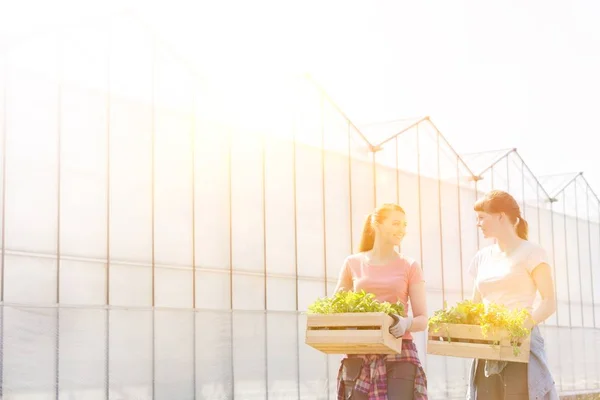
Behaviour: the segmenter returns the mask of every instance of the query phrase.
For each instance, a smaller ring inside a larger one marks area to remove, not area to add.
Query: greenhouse
[[[487,244],[476,228],[473,202],[491,188],[507,190],[517,198],[530,225],[531,239],[543,245],[552,255],[559,311],[542,326],[549,360],[561,394],[600,391],[600,321],[600,201],[581,173],[538,178],[515,149],[460,155],[428,116],[367,124],[354,123],[311,77],[271,77],[269,81],[212,80],[197,73],[150,32],[126,19],[113,18],[110,24],[90,25],[26,38],[0,52],[1,224],[0,388],[5,399],[333,399],[340,357],[322,354],[304,343],[307,306],[321,296],[332,295],[343,259],[357,249],[365,217],[378,204],[396,201],[407,211],[408,233],[400,250],[420,261],[426,277],[429,313],[470,297],[473,283],[466,266],[479,248]],[[470,360],[427,355],[425,334],[416,334],[416,342],[427,373],[430,399],[464,399]]]

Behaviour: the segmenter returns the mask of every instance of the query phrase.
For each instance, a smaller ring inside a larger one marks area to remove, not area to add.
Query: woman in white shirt
[[[496,190],[488,193],[473,206],[477,214],[477,224],[485,238],[495,238],[495,243],[480,250],[472,260],[469,271],[475,279],[472,301],[502,304],[510,309],[523,308],[528,309],[532,317],[526,323],[528,328],[532,328],[532,346],[529,363],[503,362],[484,360],[475,360],[472,368],[468,399],[483,399],[487,400],[504,399],[556,399],[556,390],[548,368],[542,338],[537,325],[545,320],[554,313],[556,308],[554,285],[548,259],[545,250],[539,245],[528,241],[528,224],[522,216],[518,204],[510,194]],[[534,308],[534,301],[539,291],[541,302]]]

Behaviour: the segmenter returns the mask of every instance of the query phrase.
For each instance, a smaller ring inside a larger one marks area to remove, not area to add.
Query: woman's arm
[[[339,274],[338,279],[334,293],[336,293],[339,291],[353,291],[353,283],[352,276],[348,268],[348,260],[346,260],[342,266]]]
[[[425,281],[420,282],[409,285],[409,295],[411,307],[413,314],[412,324],[408,330],[411,332],[415,332],[424,331],[427,327],[428,320],[427,313]]]
[[[482,301],[481,295],[477,288],[476,284],[474,284],[473,287],[473,289],[471,301],[474,303],[481,303]]]
[[[537,307],[533,310],[532,315],[533,321],[531,321],[532,325],[535,325],[544,321],[556,311],[556,302],[554,286],[550,266],[546,263],[541,263],[532,270],[531,275],[539,292],[541,297],[541,301]]]

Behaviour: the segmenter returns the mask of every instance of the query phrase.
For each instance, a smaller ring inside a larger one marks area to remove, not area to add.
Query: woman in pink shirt
[[[396,321],[389,331],[396,337],[402,337],[402,353],[395,355],[351,355],[342,360],[338,376],[338,400],[385,400],[390,399],[427,400],[426,379],[411,333],[425,330],[427,325],[426,304],[426,295],[422,269],[417,262],[397,252],[395,247],[399,246],[405,234],[406,224],[406,216],[404,210],[396,204],[383,204],[368,216],[365,222],[358,253],[347,257],[340,272],[336,290],[353,291],[364,290],[375,295],[378,300],[393,303],[401,301],[407,311],[409,298],[413,316],[393,316]]]

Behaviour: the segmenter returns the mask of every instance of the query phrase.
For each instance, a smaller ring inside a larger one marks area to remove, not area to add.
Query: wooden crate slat
[[[427,353],[430,354],[459,357],[522,362],[528,362],[529,358],[530,344],[530,337],[525,338],[519,347],[520,349],[519,355],[515,356],[513,352],[513,348],[507,331],[498,331],[490,332],[486,337],[482,334],[480,326],[476,325],[454,324],[441,324],[440,329],[435,332],[431,330],[428,331]],[[482,341],[486,343],[468,343],[472,340]],[[494,342],[500,342],[495,345]]]
[[[384,313],[341,313],[337,314],[309,314],[307,320],[307,327],[342,327],[346,326],[350,327],[371,326],[389,326],[393,319]]]
[[[436,331],[430,330],[428,332],[430,336],[441,336],[443,337],[448,336],[452,337],[476,340],[484,340],[497,341],[502,339],[508,335],[508,332],[502,331],[490,332],[485,338],[479,325],[453,324],[441,324]]]
[[[371,344],[367,345],[353,346],[349,345],[345,346],[341,345],[332,345],[313,347],[322,352],[328,354],[397,354],[397,351],[393,350],[386,346],[382,345]]]
[[[305,343],[318,350],[328,354],[395,354],[401,351],[402,339],[393,337],[389,332],[389,326],[393,323],[393,319],[385,313],[341,313],[339,314],[308,314],[306,332]]]
[[[452,324],[441,324],[439,328],[435,331],[430,329],[428,332],[428,338],[437,337],[441,337],[443,338],[450,337],[457,340],[461,339],[470,340],[475,340],[489,342],[501,342],[499,344],[510,345],[510,339],[509,332],[505,330],[496,330],[490,331],[487,335],[483,335],[480,325]]]
[[[323,330],[309,330],[307,333],[307,343],[334,343],[339,342],[341,336],[343,335],[344,343],[383,343],[383,336],[380,330]]]
[[[518,362],[528,362],[529,356],[529,347],[523,348],[521,345],[521,352],[515,357],[512,346],[496,346],[484,344],[479,344],[452,342],[430,341],[427,344],[427,353],[435,355],[460,357],[461,358],[472,358],[507,361]]]

